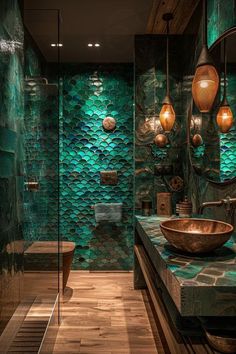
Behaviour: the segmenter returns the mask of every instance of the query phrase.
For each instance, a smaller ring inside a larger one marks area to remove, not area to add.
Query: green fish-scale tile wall
[[[73,241],[77,244],[73,265],[74,269],[132,269],[133,223],[133,88],[133,66],[128,64],[116,65],[72,65],[63,65],[63,115],[61,116],[60,171],[61,178],[60,227],[63,239]],[[118,223],[104,223],[96,224],[94,212],[90,207],[99,202],[105,203],[120,202],[124,205],[122,222]],[[114,186],[100,184],[100,173],[104,170],[118,170],[118,184]],[[116,130],[112,132],[104,132],[102,122],[107,115],[115,118],[117,122]]]
[[[236,124],[235,120],[236,114],[236,98],[235,94],[236,82],[236,67],[232,65],[228,65],[227,82],[227,98],[234,116],[234,122],[233,126],[228,133],[224,134],[220,134],[220,177],[221,181],[227,180],[235,177],[236,165]]]

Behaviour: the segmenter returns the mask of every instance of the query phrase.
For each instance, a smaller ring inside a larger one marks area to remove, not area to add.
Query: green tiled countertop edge
[[[230,240],[221,248],[216,251],[214,255],[207,257],[184,257],[173,253],[166,248],[167,242],[163,236],[159,226],[161,221],[167,219],[154,216],[146,217],[136,216],[136,229],[153,264],[182,316],[236,316],[236,235],[234,234]]]

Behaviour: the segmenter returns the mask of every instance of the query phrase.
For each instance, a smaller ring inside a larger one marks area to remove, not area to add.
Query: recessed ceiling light
[[[63,47],[63,44],[61,43],[53,43],[52,42],[51,47]]]
[[[100,47],[100,44],[99,43],[95,43],[95,47]]]
[[[88,47],[93,47],[93,44],[92,43],[88,43]]]

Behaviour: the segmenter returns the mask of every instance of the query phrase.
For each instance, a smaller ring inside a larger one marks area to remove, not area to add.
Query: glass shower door
[[[59,10],[44,10],[24,9],[25,35],[25,115],[24,119],[25,125],[24,137],[25,155],[25,179],[24,202],[25,215],[24,232],[25,248],[24,259],[25,263],[24,272],[24,298],[35,297],[35,303],[44,304],[44,309],[50,318],[51,324],[56,324],[59,319],[59,309],[60,301],[59,296],[62,286],[62,275],[61,270],[62,264],[59,231],[59,58],[60,54],[59,39]],[[50,42],[45,42],[45,32],[50,28]],[[56,46],[51,48],[51,42]]]
[[[62,285],[61,276],[61,259],[59,231],[59,86],[59,46],[47,56],[43,45],[44,31],[50,27],[51,42],[57,44],[59,40],[59,10],[36,10],[19,8],[17,0],[0,0],[0,100],[0,193],[1,197],[0,214],[0,262],[1,266],[0,281],[0,352],[17,351],[17,347],[25,348],[31,346],[37,351],[43,352],[45,345],[42,345],[45,331],[51,328],[50,324],[57,324],[59,319],[59,296]],[[49,76],[51,63],[53,63],[54,71],[53,79]],[[17,333],[21,334],[23,340],[15,340]]]

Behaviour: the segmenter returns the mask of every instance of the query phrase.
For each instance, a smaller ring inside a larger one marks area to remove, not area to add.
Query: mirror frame
[[[188,157],[190,164],[191,167],[199,177],[200,175],[194,167],[192,161],[192,159],[190,147],[191,142],[190,141],[190,127],[192,114],[193,104],[193,99],[192,97],[191,102],[191,103],[189,107],[188,118],[187,138],[188,150]],[[234,27],[231,27],[227,30],[219,37],[217,39],[214,43],[210,46],[209,51],[210,52],[220,43],[226,38],[230,35],[236,33],[236,26],[232,26]],[[236,176],[233,178],[229,180],[221,181],[215,181],[203,175],[202,176],[202,177],[206,179],[206,181],[212,184],[217,185],[224,186],[232,184],[236,182]]]

